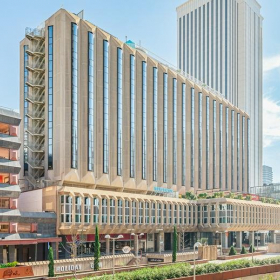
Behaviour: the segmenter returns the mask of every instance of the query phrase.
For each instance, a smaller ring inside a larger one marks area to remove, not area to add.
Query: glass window
[[[135,59],[134,55],[130,55],[130,177],[135,177]]]
[[[0,198],[0,208],[9,209],[10,205],[10,199],[8,198]]]
[[[136,201],[132,201],[132,224],[136,224]]]
[[[108,41],[104,40],[103,41],[103,173],[108,173],[109,171],[109,45]]]
[[[239,163],[240,159],[240,113],[238,113],[237,116],[237,189],[239,192],[240,188],[240,167]]]
[[[182,31],[181,33],[182,28],[181,27],[182,23],[182,19],[180,17],[179,19],[179,69],[181,69],[181,62],[182,64],[181,60],[182,44]]]
[[[71,223],[72,221],[72,197],[67,195],[62,195],[60,196],[61,214],[61,223]]]
[[[115,201],[114,199],[110,199],[110,224],[115,224]]]
[[[226,223],[227,221],[227,205],[225,204],[220,204],[219,207],[219,223]]]
[[[24,90],[24,144],[24,171],[28,171],[28,162],[27,164],[28,156],[28,147],[27,149],[28,141],[28,135],[26,131],[28,126],[28,117],[25,115],[27,115],[28,107],[28,102],[26,99],[28,95],[28,91],[29,89],[26,83],[28,79],[28,71],[26,67],[28,64],[28,55],[26,51],[28,50],[28,45],[24,45],[23,47],[24,57],[24,70],[23,68],[24,76],[24,86],[23,84]]]
[[[172,204],[168,204],[168,210],[169,214],[168,212],[169,216],[169,224],[172,224]]]
[[[146,176],[147,166],[146,168],[147,160],[147,65],[146,61],[142,61],[142,179],[146,181]]]
[[[130,222],[130,217],[129,213],[130,203],[128,200],[125,200],[125,224],[129,224]]]
[[[173,216],[174,214],[173,220],[173,224],[177,224],[177,208],[178,208],[176,204],[174,204],[173,207]]]
[[[122,75],[123,70],[122,63],[122,57],[123,53],[121,48],[117,48],[117,175],[120,176],[122,175],[122,114],[123,116],[122,103],[123,96],[122,83],[123,78]]]
[[[199,147],[199,169],[198,180],[199,182],[198,187],[201,188],[202,188],[202,137],[203,139],[202,132],[202,104],[202,92],[199,92],[199,105],[198,103],[199,111],[198,117],[199,127],[198,133]]]
[[[167,205],[165,204],[163,204],[163,223],[166,224],[167,222]]]
[[[95,220],[93,220],[95,224],[99,223],[99,199],[97,198],[93,198],[93,212],[94,210],[93,219]]]
[[[143,208],[143,202],[139,202],[139,224],[143,224],[144,209]]]
[[[81,223],[81,212],[82,202],[81,197],[77,196],[75,196],[75,222],[77,223]]]
[[[167,181],[167,163],[168,147],[167,142],[168,144],[168,83],[167,85],[168,77],[167,73],[164,73],[163,76],[163,126],[164,124],[163,131],[163,182],[166,183]]]
[[[185,22],[185,16],[183,16],[183,71],[185,71],[185,59],[186,61],[185,54],[185,44],[186,46],[185,42],[186,40],[185,25],[186,25]],[[181,69],[181,65],[180,64],[179,69]],[[181,60],[181,59],[182,58],[178,59]]]
[[[155,224],[155,204],[153,201],[151,204],[151,223],[154,224]]]
[[[242,116],[242,192],[246,191],[245,190],[245,118],[246,117]]]
[[[210,213],[210,217],[211,221],[210,221],[212,225],[216,223],[216,205],[214,204],[210,206],[210,210],[211,208]]]
[[[206,224],[208,223],[208,207],[209,206],[205,205],[202,207],[203,211],[203,223]]]
[[[234,135],[235,127],[234,129],[235,117],[235,113],[233,109],[231,112],[231,188],[233,191],[234,187],[234,161],[235,157],[234,148]]]
[[[158,95],[157,80],[158,70],[155,66],[153,69],[153,181],[157,181],[157,120],[157,112],[158,108],[157,106],[158,102],[158,98],[157,93]]]
[[[118,224],[122,224],[123,222],[123,211],[122,213],[123,209],[123,201],[120,199],[118,199]]]
[[[228,190],[228,176],[229,160],[228,152],[229,146],[229,109],[230,108],[226,107],[226,133],[225,138],[226,136],[226,142],[225,157],[226,157],[225,162],[226,166],[225,169],[226,177],[225,175],[226,190]]]
[[[223,171],[223,105],[221,102],[219,105],[219,149],[220,147],[219,154],[219,161],[220,167],[219,174],[220,172],[219,181],[219,188],[222,189]]]
[[[53,169],[53,26],[48,26],[48,82],[49,80],[48,87],[48,115],[52,117],[48,119],[48,169],[51,170]]]
[[[209,103],[209,96],[206,96],[206,189],[208,189],[210,188],[209,183],[209,167],[210,163],[209,154],[209,145],[210,141],[209,128],[209,110],[210,112]]]
[[[185,94],[186,88],[186,86],[183,82],[182,87],[182,186],[185,186],[186,180],[186,98]]]
[[[174,185],[177,184],[177,81],[174,77],[173,82],[173,183]]]
[[[0,233],[8,233],[9,231],[9,223],[2,223],[1,221],[0,226]]]
[[[77,52],[78,48],[78,28],[76,24],[72,22],[72,33],[71,38],[72,42],[71,57],[71,96],[72,96],[71,103],[71,155],[71,168],[72,168],[76,169],[78,164],[78,87],[77,89],[78,81],[78,66],[77,68],[78,60],[77,62],[78,56]]]
[[[148,224],[149,224],[150,218],[149,210],[150,208],[149,202],[145,202],[145,223]]]
[[[194,88],[191,88],[191,187],[194,187],[194,152],[194,143],[195,135],[194,131],[195,123],[195,93]]]
[[[94,171],[94,35],[92,32],[88,32],[88,170],[90,171]]]
[[[213,187],[215,190],[216,186],[216,100],[213,100]]]
[[[104,198],[102,200],[102,224],[106,224],[107,222],[107,212],[108,214],[107,207],[107,200],[108,199]]]
[[[157,224],[161,224],[161,218],[162,220],[161,215],[162,204],[161,203],[157,203]]]
[[[84,222],[86,223],[90,223],[91,209],[91,201],[89,197],[85,197],[84,200]]]
[[[249,169],[250,165],[250,119],[247,119],[247,190],[244,191],[247,192],[249,190],[250,186],[250,176],[249,178],[250,172],[250,167]]]

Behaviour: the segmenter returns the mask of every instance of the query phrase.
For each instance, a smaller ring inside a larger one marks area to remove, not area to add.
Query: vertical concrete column
[[[118,225],[119,224],[118,221],[118,199],[117,198],[113,198],[115,202],[115,224]]]
[[[226,248],[224,249],[228,248],[228,236],[229,232],[223,232],[222,234],[221,232],[222,246],[223,249]]]
[[[106,255],[110,255],[110,239],[108,238],[106,238]]]
[[[111,211],[110,206],[110,198],[107,198],[107,224],[110,225],[110,209]]]
[[[275,231],[271,231],[271,243],[276,243],[276,236]]]
[[[136,233],[134,236],[134,242],[135,256],[137,257],[138,256],[139,246],[138,236]]]
[[[265,246],[265,233],[260,233],[260,244],[258,245],[262,246]]]
[[[242,232],[243,233],[241,230],[240,232],[236,232],[236,248],[242,248],[242,234],[243,236]]]
[[[216,203],[215,206],[215,220],[217,226],[219,223],[219,203]]]
[[[0,263],[3,263],[3,246],[0,246]]]
[[[102,225],[102,197],[99,197],[99,225]]]
[[[51,242],[51,246],[53,250],[53,255],[55,260],[58,259],[58,243],[56,242]],[[38,255],[37,258],[38,260]]]
[[[251,231],[249,233],[249,245],[253,244],[254,246],[254,233],[255,232]]]
[[[8,246],[9,258],[9,262],[13,262],[17,260],[16,257],[16,250],[15,245],[10,245]]]

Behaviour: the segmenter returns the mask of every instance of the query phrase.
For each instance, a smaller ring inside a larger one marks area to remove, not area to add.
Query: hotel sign
[[[175,192],[171,189],[159,187],[154,187],[154,192],[159,194],[163,194],[161,195],[168,197],[178,198],[178,192]]]

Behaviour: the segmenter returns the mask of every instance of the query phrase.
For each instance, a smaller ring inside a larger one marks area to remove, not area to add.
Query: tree
[[[95,236],[94,251],[94,270],[97,271],[101,268],[99,266],[100,250],[99,233],[98,226],[96,226]]]
[[[53,251],[52,247],[50,247],[48,253],[48,258],[49,262],[48,267],[49,269],[48,273],[48,277],[54,277],[54,264]]]
[[[250,253],[255,252],[255,248],[254,248],[253,244],[251,244],[249,250]]]
[[[234,255],[238,254],[237,253],[234,247],[232,246],[230,247],[229,256]]]
[[[177,231],[176,226],[174,226],[173,239],[173,247],[172,258],[172,262],[176,262],[177,256]]]
[[[244,246],[242,246],[241,254],[247,254],[248,253]]]

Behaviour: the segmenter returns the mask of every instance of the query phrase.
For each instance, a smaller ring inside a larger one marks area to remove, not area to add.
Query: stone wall
[[[204,246],[198,247],[198,259],[215,260],[217,259],[217,247],[216,245],[213,245],[209,246]]]
[[[268,244],[268,248],[267,252],[270,253],[280,253],[280,244],[270,243]]]
[[[172,254],[168,254],[150,253],[146,255],[146,256],[148,260],[148,263],[158,263],[163,262],[165,263],[172,262]],[[185,252],[183,253],[177,253],[177,260],[178,262],[183,261],[190,261],[194,259],[194,253],[192,252]],[[197,251],[195,254],[195,258],[199,257],[198,256]],[[155,261],[151,261],[152,258]],[[164,261],[158,261],[162,259]],[[150,258],[150,262],[149,260]]]
[[[73,271],[76,266],[76,272],[87,271],[93,271],[94,257],[90,258],[77,258],[75,261],[74,259],[56,260],[54,262],[54,267],[55,275],[60,274],[64,274],[68,272]],[[41,261],[39,262],[34,262],[22,263],[19,265],[28,265],[33,267],[34,276],[48,276],[48,261]],[[119,267],[126,266],[130,260],[134,258],[134,254],[127,254],[125,255],[119,255],[115,256],[115,267]],[[112,268],[113,264],[113,256],[105,256],[100,258],[100,269],[108,269]]]

